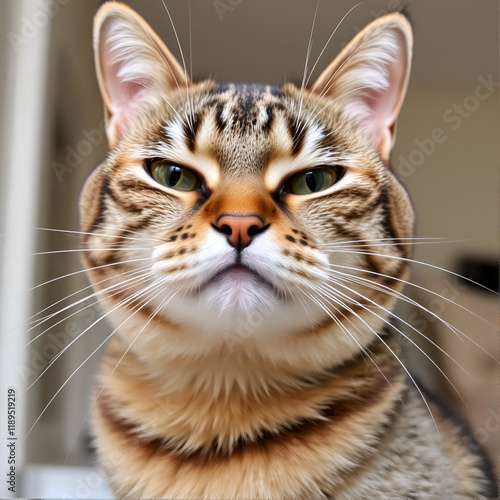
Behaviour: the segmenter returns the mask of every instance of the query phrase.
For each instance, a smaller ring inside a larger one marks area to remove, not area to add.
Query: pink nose
[[[263,231],[266,227],[263,220],[259,216],[253,215],[221,215],[216,221],[213,228],[226,235],[229,243],[240,251],[242,250],[250,244],[254,236]]]

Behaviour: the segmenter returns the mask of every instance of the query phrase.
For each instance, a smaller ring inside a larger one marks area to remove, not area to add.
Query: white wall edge
[[[20,479],[25,458],[23,438],[26,434],[26,407],[24,394],[26,385],[23,368],[28,368],[26,322],[31,313],[31,294],[29,290],[33,285],[33,254],[35,250],[37,217],[39,196],[38,187],[42,164],[43,138],[48,54],[51,20],[54,13],[47,10],[48,3],[35,0],[15,0],[9,13],[7,40],[1,42],[7,44],[6,87],[5,95],[0,95],[1,119],[6,121],[0,155],[3,172],[0,190],[0,224],[2,235],[0,250],[0,368],[0,468],[2,480],[0,484],[0,496],[5,498],[21,496]],[[8,490],[7,476],[10,466],[8,462],[10,456],[7,421],[8,388],[14,388],[16,392],[15,462],[17,481],[15,492]]]

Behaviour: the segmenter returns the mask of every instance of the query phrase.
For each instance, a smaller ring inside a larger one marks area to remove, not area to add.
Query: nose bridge
[[[222,184],[216,190],[207,204],[207,211],[212,222],[222,215],[243,216],[256,216],[260,218],[264,221],[268,221],[272,219],[275,210],[274,203],[265,186],[242,179],[241,181]]]

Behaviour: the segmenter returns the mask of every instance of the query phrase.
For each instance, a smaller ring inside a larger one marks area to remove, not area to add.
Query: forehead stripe
[[[303,147],[306,133],[306,127],[302,123],[298,123],[295,117],[290,117],[288,123],[289,130],[292,141],[292,150],[291,152],[292,156],[297,156],[301,151]]]
[[[221,133],[225,130],[226,126],[226,122],[223,117],[224,105],[224,103],[218,103],[215,110],[215,124],[217,129],[219,133]]]
[[[202,118],[199,113],[195,115],[190,115],[187,119],[184,124],[184,131],[185,141],[188,148],[194,154],[196,147],[196,139],[197,133],[201,125]]]

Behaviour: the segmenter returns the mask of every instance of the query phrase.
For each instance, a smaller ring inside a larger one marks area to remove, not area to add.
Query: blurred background
[[[0,4],[0,383],[0,436],[7,433],[7,389],[16,390],[16,464],[18,476],[15,493],[7,491],[4,479],[0,485],[1,497],[103,498],[110,495],[101,472],[94,468],[89,436],[88,412],[92,401],[92,385],[102,350],[98,348],[111,332],[93,298],[78,260],[77,209],[79,193],[86,176],[105,157],[107,145],[103,130],[103,110],[95,76],[92,49],[92,20],[99,3],[95,0],[2,0]],[[500,440],[498,299],[490,290],[498,290],[499,167],[499,13],[497,0],[446,0],[367,0],[350,11],[355,1],[322,0],[314,28],[310,69],[341,18],[345,17],[312,74],[311,83],[343,47],[367,23],[386,12],[406,8],[415,30],[414,64],[407,97],[398,124],[398,138],[392,157],[392,167],[409,191],[418,214],[417,237],[442,239],[415,246],[414,258],[424,264],[413,265],[412,285],[404,291],[428,310],[407,306],[397,312],[440,347],[436,347],[403,323],[399,325],[412,340],[404,342],[409,365],[427,389],[446,402],[463,416],[494,462],[500,455]],[[195,80],[210,76],[220,81],[301,82],[307,48],[317,2],[300,0],[166,0],[189,71]],[[131,0],[126,2],[138,11],[162,37],[173,53],[181,60],[169,17],[161,0]],[[0,442],[0,470],[5,478],[9,449]],[[434,365],[418,349],[425,351],[456,387],[456,391]],[[463,275],[483,286],[472,285],[456,275]],[[58,360],[45,372],[53,358]]]

